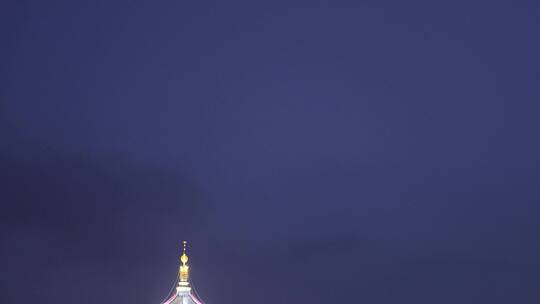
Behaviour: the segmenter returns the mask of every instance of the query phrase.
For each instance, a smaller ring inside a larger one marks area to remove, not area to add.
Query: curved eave
[[[181,295],[177,293],[175,293],[167,300],[162,304],[185,304],[182,302],[182,298],[185,296],[187,296],[193,303],[198,304],[203,304],[202,301],[201,301],[198,299],[191,293],[183,295]]]

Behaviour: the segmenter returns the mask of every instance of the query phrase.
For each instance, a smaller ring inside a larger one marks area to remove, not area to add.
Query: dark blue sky
[[[2,60],[0,96],[2,263],[0,300],[15,304],[31,297],[42,303],[160,303],[175,277],[181,239],[190,240],[194,284],[207,303],[539,303],[540,211],[540,7],[533,1],[187,1],[9,1],[1,7]]]

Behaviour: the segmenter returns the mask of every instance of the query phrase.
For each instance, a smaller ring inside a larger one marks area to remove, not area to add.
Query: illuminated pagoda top
[[[183,250],[182,254],[180,258],[181,264],[179,268],[178,279],[178,284],[176,288],[176,292],[171,296],[164,302],[161,304],[205,304],[195,296],[190,283],[189,272],[188,257],[186,253],[186,248],[187,242],[183,240]]]

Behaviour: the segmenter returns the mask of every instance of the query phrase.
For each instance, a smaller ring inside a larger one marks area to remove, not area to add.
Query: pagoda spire
[[[169,299],[162,303],[164,304],[204,304],[192,293],[192,289],[190,285],[190,278],[189,273],[190,267],[188,264],[189,259],[187,253],[187,242],[183,240],[182,245],[182,252],[180,256],[180,264],[178,272],[178,284],[176,288],[176,293],[172,295]]]
[[[179,270],[179,285],[182,286],[188,287],[189,285],[189,266],[187,263],[189,259],[186,253],[187,243],[187,241],[183,241],[183,247],[182,254],[180,258],[181,263],[182,263]]]

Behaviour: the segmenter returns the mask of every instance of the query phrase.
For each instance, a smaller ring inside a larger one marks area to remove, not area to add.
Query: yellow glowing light
[[[189,259],[186,253],[187,242],[183,240],[183,252],[180,258],[180,260],[182,263],[179,270],[179,274],[180,282],[179,284],[186,286],[188,285],[189,275],[189,267],[187,263]]]

